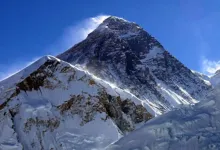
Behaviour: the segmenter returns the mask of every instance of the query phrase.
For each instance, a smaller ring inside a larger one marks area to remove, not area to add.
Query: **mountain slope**
[[[217,70],[215,74],[214,75],[210,77],[210,81],[211,83],[214,87],[218,87],[219,89],[220,85],[220,70]]]
[[[102,149],[122,136],[138,128],[153,116],[146,109],[147,105],[134,96],[127,92],[111,85],[108,83],[90,74],[56,58],[51,56],[47,56],[42,58],[30,66],[18,73],[0,83],[1,90],[0,95],[0,115],[1,119],[0,124],[1,128],[0,141],[0,149],[8,150],[15,149],[50,149],[48,150],[57,149],[94,149]]]
[[[207,100],[200,102],[194,106],[186,107],[172,111],[153,119],[148,122],[141,128],[122,138],[117,142],[107,148],[109,150],[135,149],[136,150],[174,150],[178,149],[185,150],[220,150],[220,139],[219,141],[220,133],[220,90],[216,89],[207,96]]]
[[[78,64],[82,65],[93,74],[105,80],[115,84],[121,88],[128,90],[139,98],[145,101],[149,104],[157,115],[170,110],[180,104],[192,104],[198,102],[211,88],[211,86],[207,84],[200,78],[175,58],[168,52],[167,52],[159,42],[142,28],[136,24],[117,17],[109,17],[96,29],[91,33],[90,33],[86,39],[58,56],[61,59],[75,65]]]
[[[192,70],[191,69],[192,73],[193,73],[206,83],[208,85],[212,85],[210,80],[212,79],[208,76],[199,72]]]

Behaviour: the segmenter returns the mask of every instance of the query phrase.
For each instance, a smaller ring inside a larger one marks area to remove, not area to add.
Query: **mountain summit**
[[[160,114],[170,110],[180,104],[192,104],[198,102],[206,93],[211,87],[174,57],[167,51],[164,48],[157,40],[136,23],[130,22],[121,18],[111,16],[105,20],[84,40],[58,56],[61,59],[75,65],[80,65],[97,76],[118,86],[129,91],[139,98],[150,107],[153,109],[155,114]]]

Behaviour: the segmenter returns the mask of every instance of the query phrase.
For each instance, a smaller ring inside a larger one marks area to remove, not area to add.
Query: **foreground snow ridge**
[[[220,133],[220,89],[215,89],[207,96],[207,100],[199,103],[194,106],[184,107],[160,116],[148,122],[141,128],[126,136],[107,148],[109,150],[135,149],[136,150],[174,150],[178,149],[185,150],[220,150],[220,139],[219,141]]]
[[[18,73],[0,83],[1,90],[0,95],[0,124],[1,128],[0,141],[0,149],[8,150],[15,149],[32,149],[36,150],[41,149],[72,149],[103,149],[110,144],[130,132],[140,127],[147,121],[153,117],[144,106],[141,101],[124,90],[117,87],[94,76],[88,72],[82,70],[70,64],[60,60],[52,56],[45,56]]]

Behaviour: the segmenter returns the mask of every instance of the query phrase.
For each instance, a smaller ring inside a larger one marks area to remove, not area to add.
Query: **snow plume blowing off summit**
[[[88,18],[72,26],[67,27],[67,28],[64,32],[63,37],[62,35],[61,45],[61,49],[64,50],[68,49],[69,48],[75,44],[85,39],[89,33],[90,33],[100,25],[105,19],[109,17],[108,15],[99,15],[95,17]]]
[[[53,54],[51,55],[56,55],[61,52],[67,49],[81,41],[85,39],[89,33],[91,33],[94,29],[98,27],[98,25],[102,23],[107,17],[110,17],[107,15],[99,15],[97,16],[85,19],[81,21],[80,21],[74,25],[70,26],[66,28],[60,38],[58,38],[57,42],[53,43],[51,47],[50,45],[48,49],[47,47],[44,53],[46,54],[44,55]],[[0,64],[1,68],[8,68],[3,70],[6,70],[4,71],[0,71],[0,81],[1,81],[13,75],[34,62],[38,59],[39,59],[39,56],[31,56],[32,58],[28,60],[23,61],[23,60],[17,62],[13,62],[11,65],[7,66],[3,64]]]

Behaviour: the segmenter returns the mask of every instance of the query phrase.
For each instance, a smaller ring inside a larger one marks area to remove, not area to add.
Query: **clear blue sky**
[[[220,36],[220,0],[166,0],[129,0],[66,0],[62,1],[58,0],[10,0],[2,0],[0,3],[0,49],[1,53],[0,58],[0,77],[14,69],[15,70],[27,62],[32,60],[37,57],[48,54],[53,54],[57,51],[65,51],[58,46],[52,46],[57,44],[69,26],[73,26],[90,17],[94,17],[101,14],[118,16],[137,23],[159,40],[166,49],[188,67],[195,70],[202,71],[202,62],[206,61],[205,64],[214,67],[220,66],[218,61],[220,58],[220,46],[219,42]]]

